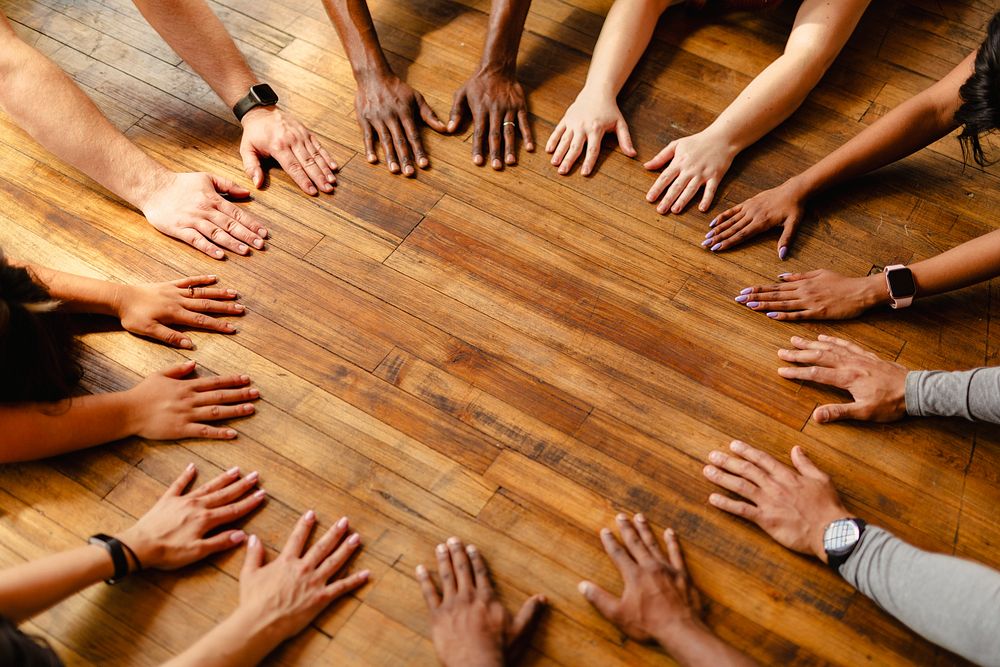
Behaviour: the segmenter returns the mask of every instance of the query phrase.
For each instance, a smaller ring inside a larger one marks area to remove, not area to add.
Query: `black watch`
[[[251,110],[257,107],[264,106],[275,106],[278,102],[278,97],[272,88],[267,83],[261,83],[251,86],[249,93],[234,105],[232,110],[237,120],[241,121],[244,116]]]
[[[867,524],[864,520],[856,518],[844,518],[832,522],[825,528],[823,539],[824,548],[828,559],[828,565],[839,574],[839,569],[847,560],[859,544]]]
[[[104,580],[107,584],[112,585],[116,584],[129,574],[129,565],[125,550],[123,543],[113,537],[103,534],[95,534],[88,539],[89,544],[100,546],[107,550],[111,556],[114,567],[114,573],[110,579]]]

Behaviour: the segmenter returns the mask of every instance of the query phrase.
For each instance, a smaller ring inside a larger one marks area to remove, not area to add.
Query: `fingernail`
[[[332,183],[331,184],[336,182],[336,176],[332,174],[331,174],[326,177],[328,183]]]
[[[218,276],[216,275],[209,275],[208,277],[210,281],[216,281],[218,280]]]
[[[793,274],[789,272],[785,272],[787,273],[782,273],[778,275],[778,278],[784,278],[789,276]]]
[[[715,217],[710,223],[710,227],[715,227],[718,223],[719,220],[718,217]]]
[[[269,231],[265,228],[260,228],[257,233],[261,238],[266,239],[269,235]]]
[[[720,248],[722,244],[721,242],[719,243],[717,243],[711,247],[711,251],[714,252]]]
[[[228,429],[225,434],[229,438],[234,438],[238,435],[236,431],[232,429]]]
[[[358,533],[354,533],[348,538],[347,543],[350,546],[357,546],[360,542],[360,536]]]
[[[260,489],[252,495],[256,499],[263,499],[266,495],[266,490],[262,489]]]
[[[753,291],[753,287],[749,287],[742,289],[740,292],[741,295],[745,295],[749,294]]]
[[[720,452],[716,451],[712,451],[709,455],[709,458],[712,462],[721,464],[724,460],[724,456]]]
[[[787,247],[785,246],[780,247],[778,253],[780,259],[782,260],[786,259],[787,253]]]
[[[415,569],[416,575],[419,577],[426,577],[427,573],[426,567],[422,564],[418,564]]]
[[[226,329],[231,332],[235,332],[236,330],[236,326],[230,323],[226,323],[225,326]]]
[[[447,541],[448,546],[454,546],[452,547],[458,546],[459,542],[458,538],[456,537],[450,537]]]
[[[244,404],[246,405],[241,406],[242,411],[247,414],[252,413],[255,409],[253,405],[249,404]]]
[[[310,509],[305,513],[303,517],[305,521],[312,521],[314,520],[316,515],[315,514],[314,510]]]
[[[777,318],[779,314],[778,312],[767,312],[766,315],[770,318]]]
[[[705,238],[708,239],[712,237],[716,231],[713,229],[706,233]]]
[[[234,304],[234,310],[240,312],[244,311],[245,307],[241,304]]]
[[[254,398],[258,398],[260,394],[258,389],[254,388],[251,388],[248,393],[250,397]]]
[[[248,547],[256,547],[259,541],[257,536],[255,535],[250,535],[250,536],[248,540]]]
[[[254,471],[247,475],[245,479],[249,482],[254,482],[258,479],[259,475],[259,471]]]
[[[713,243],[711,239],[706,239],[705,241],[701,242],[701,246],[706,248]]]
[[[313,195],[317,194],[318,193],[317,189],[313,186],[309,186],[307,189],[308,194]]]
[[[502,162],[498,159],[494,159],[492,162],[492,166],[494,169],[498,169],[502,166]]]
[[[246,534],[242,530],[238,530],[231,534],[230,539],[232,543],[237,544],[243,542],[246,537]]]
[[[238,251],[241,253],[246,253],[248,250],[248,246],[244,244],[240,244],[238,247]]]
[[[217,251],[212,255],[218,259],[222,259],[224,255],[225,254],[221,251]]]
[[[746,302],[749,297],[748,295],[740,295],[735,297],[735,301],[741,303],[742,303]]]
[[[441,555],[446,554],[447,550],[444,544],[438,544],[436,547],[436,552]]]
[[[602,528],[600,531],[601,537],[605,537],[611,534],[610,530],[606,528]]]
[[[239,472],[239,468],[238,466],[235,466],[226,471],[226,473],[229,476],[237,475]]]
[[[359,579],[366,580],[368,579],[370,575],[370,571],[366,569],[361,571],[357,575]]]
[[[634,516],[636,521],[645,523],[646,519],[642,513],[638,513]]]
[[[240,380],[245,383],[250,381],[250,376],[246,374],[242,374],[240,377]]]
[[[345,515],[344,517],[342,517],[336,522],[335,527],[338,529],[344,529],[348,524],[348,519]]]
[[[477,548],[475,545],[469,544],[471,545],[467,545],[466,550],[471,556],[477,552]]]
[[[578,590],[582,595],[587,596],[589,595],[590,587],[589,582],[581,581],[578,585]]]
[[[185,349],[190,349],[193,347],[192,342],[188,339],[182,339],[180,342],[180,346]]]
[[[740,452],[744,450],[746,445],[741,441],[731,441],[730,446],[731,450],[735,452]]]
[[[195,465],[193,462],[189,462],[186,467],[186,471],[189,472],[194,470],[195,469]]]
[[[259,238],[258,238],[253,241],[253,243],[254,247],[258,249],[262,248],[264,244],[263,240]]]
[[[756,308],[760,306],[760,302],[755,301],[751,301],[745,304],[749,308]]]
[[[665,531],[668,536],[672,537],[675,535],[675,531],[671,528],[667,528]]]
[[[229,296],[237,296],[237,290],[231,288],[226,290],[226,294]]]

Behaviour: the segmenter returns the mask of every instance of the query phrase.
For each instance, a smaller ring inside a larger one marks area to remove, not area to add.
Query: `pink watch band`
[[[883,272],[885,276],[887,290],[890,300],[890,304],[893,309],[905,308],[911,305],[914,299],[913,295],[906,297],[897,298],[892,294],[892,290],[889,281],[889,273],[893,270],[902,269],[906,268],[905,265],[899,264],[895,265],[886,266]]]

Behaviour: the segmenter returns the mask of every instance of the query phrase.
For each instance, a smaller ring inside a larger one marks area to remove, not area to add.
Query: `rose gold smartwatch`
[[[916,291],[916,287],[911,270],[903,265],[892,265],[885,267],[884,271],[891,307],[895,309],[905,308],[912,304]]]

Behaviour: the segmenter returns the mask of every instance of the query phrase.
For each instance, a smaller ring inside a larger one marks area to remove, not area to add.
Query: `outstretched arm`
[[[709,235],[702,245],[716,251],[729,249],[762,232],[777,226],[784,227],[778,242],[778,256],[784,260],[791,240],[804,215],[806,202],[819,192],[903,158],[939,139],[956,128],[955,114],[962,102],[958,90],[972,73],[976,53],[972,53],[941,80],[897,107],[812,167],[775,188],[763,192],[723,213],[712,221]]]
[[[546,152],[553,154],[551,163],[559,168],[559,174],[568,174],[586,146],[586,152],[580,173],[585,176],[592,173],[600,152],[603,136],[608,132],[615,132],[624,153],[630,157],[636,156],[626,122],[617,104],[617,95],[648,45],[659,17],[667,7],[682,0],[617,0],[609,11],[596,45],[584,87],[556,126],[545,147]]]
[[[664,169],[647,194],[647,201],[661,200],[656,209],[662,214],[681,212],[703,186],[705,190],[698,210],[707,210],[723,177],[736,155],[776,127],[796,110],[819,81],[845,44],[871,0],[805,0],[800,7],[783,54],[754,79],[732,104],[707,128],[697,134],[673,141],[644,166],[648,169]]]
[[[201,76],[230,109],[247,94],[251,86],[259,82],[223,25],[204,0],[177,0],[167,3],[154,0],[134,0],[136,6],[147,20],[179,56]],[[317,189],[332,193],[337,165],[312,133],[296,119],[276,107],[256,107],[243,117],[244,134],[240,149],[246,172],[258,189],[264,185],[264,174],[261,164],[261,158],[274,157],[304,192],[315,196]]]

